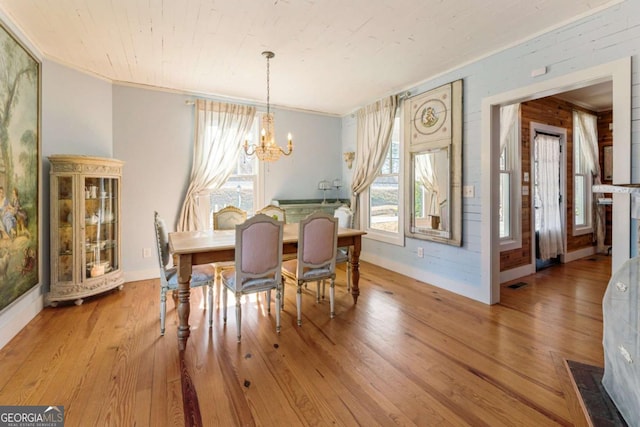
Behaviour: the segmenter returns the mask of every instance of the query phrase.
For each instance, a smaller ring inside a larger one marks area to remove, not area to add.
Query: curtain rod
[[[536,135],[538,134],[548,136],[560,138],[561,136],[562,135],[550,133],[542,131],[535,130]]]

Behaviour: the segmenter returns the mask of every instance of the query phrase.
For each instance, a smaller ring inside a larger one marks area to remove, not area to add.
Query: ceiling
[[[289,0],[55,0],[0,0],[0,8],[47,59],[117,82],[151,86],[201,95],[229,97],[262,104],[266,102],[266,61],[260,52],[271,49],[277,55],[271,60],[270,95],[272,105],[338,115],[347,114],[384,96],[405,90],[448,71],[617,3],[622,0]]]

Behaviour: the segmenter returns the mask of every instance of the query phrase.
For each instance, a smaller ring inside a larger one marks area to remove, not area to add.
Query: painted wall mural
[[[0,25],[0,311],[5,308],[39,282],[38,260],[39,252],[38,207],[39,175],[39,128],[40,64],[7,29]]]

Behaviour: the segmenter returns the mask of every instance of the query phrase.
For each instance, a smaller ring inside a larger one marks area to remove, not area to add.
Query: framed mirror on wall
[[[405,161],[408,166],[405,170],[406,199],[410,204],[410,208],[406,210],[405,234],[410,237],[460,246],[462,221],[461,209],[462,145],[462,79],[406,99],[405,115],[405,139],[408,143],[405,150]]]

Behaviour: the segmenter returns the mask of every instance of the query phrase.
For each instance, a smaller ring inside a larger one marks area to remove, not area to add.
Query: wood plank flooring
[[[338,272],[335,319],[329,319],[329,300],[316,304],[312,286],[303,295],[303,327],[296,326],[295,286],[287,285],[281,335],[275,333],[275,313],[268,314],[265,299],[246,298],[242,306],[242,341],[238,345],[232,295],[227,326],[222,323],[221,297],[215,295],[214,327],[209,329],[201,291],[192,291],[191,334],[183,359],[198,396],[202,422],[206,426],[281,426],[286,425],[397,426],[466,425],[477,426],[567,426],[587,424],[566,373],[565,358],[603,367],[601,301],[610,276],[610,257],[596,256],[546,270],[521,280],[527,284],[515,290],[503,285],[500,305],[487,306],[364,262],[361,266],[361,294],[356,307],[346,291],[344,269]],[[159,281],[128,282],[124,289],[86,300],[82,306],[71,305],[45,309],[0,352],[0,405],[64,405],[66,426],[184,426],[179,356],[176,336],[177,314],[171,298],[168,303],[166,336],[159,336]]]

